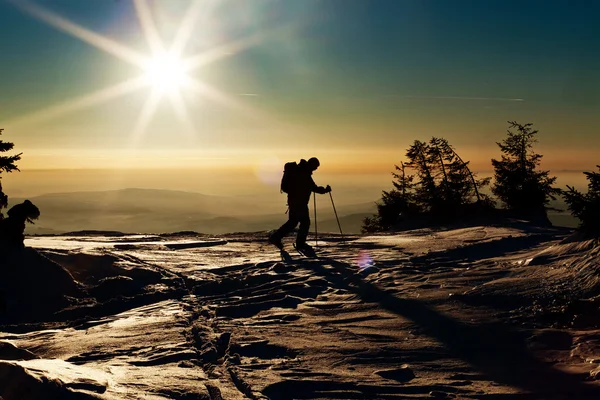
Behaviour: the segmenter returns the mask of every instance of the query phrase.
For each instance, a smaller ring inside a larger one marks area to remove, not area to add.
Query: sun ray
[[[49,107],[35,112],[26,114],[5,122],[5,125],[12,126],[27,124],[34,122],[46,121],[51,119],[94,106],[102,104],[112,99],[119,97],[137,90],[147,85],[146,81],[141,76],[98,91],[81,96]]]
[[[123,45],[87,29],[64,18],[42,7],[27,0],[7,0],[18,8],[26,12],[32,16],[56,28],[123,60],[132,64],[142,67],[147,63],[147,58]]]
[[[280,26],[275,28],[233,41],[230,41],[226,43],[204,51],[196,55],[187,58],[183,60],[187,72],[200,67],[217,61],[223,58],[230,57],[236,53],[250,48],[259,44],[269,37],[283,37],[288,34],[293,32],[302,26],[300,24]]]
[[[234,110],[252,119],[271,119],[262,112],[254,108],[248,106],[242,102],[241,102],[206,83],[193,79],[188,79],[186,83],[188,87],[197,93],[214,102]]]
[[[193,56],[184,60],[184,65],[186,70],[189,71],[214,62],[220,59],[228,57],[233,54],[251,47],[261,42],[265,38],[264,34],[258,34],[245,38],[225,44],[203,52],[195,56]]]
[[[135,146],[139,139],[143,134],[154,115],[162,96],[160,90],[154,88],[144,104],[134,127],[132,134],[131,133],[132,145]]]
[[[188,138],[193,139],[195,138],[196,129],[189,115],[187,107],[179,91],[176,91],[169,94],[169,98],[179,119],[183,123],[184,127],[184,131]]]
[[[143,31],[149,46],[152,53],[156,54],[164,52],[164,47],[157,30],[152,17],[151,11],[149,8],[146,0],[134,0],[135,9]]]
[[[79,25],[59,15],[28,0],[7,0],[26,13],[47,24],[131,64],[138,66],[142,69],[140,77],[16,118],[8,122],[12,124],[50,119],[97,105],[146,86],[152,86],[151,94],[145,101],[135,122],[131,136],[131,145],[135,147],[152,120],[162,98],[168,97],[187,134],[194,139],[196,131],[193,119],[189,112],[181,90],[189,89],[208,100],[221,105],[252,119],[272,120],[268,115],[221,91],[204,82],[187,77],[186,72],[214,62],[260,43],[268,36],[276,35],[290,26],[256,34],[225,43],[186,59],[181,58],[200,19],[208,15],[216,0],[191,0],[180,24],[171,47],[166,49],[155,23],[147,0],[132,0],[141,28],[152,53],[147,56]]]
[[[201,7],[205,5],[204,15],[208,14],[208,9],[214,4],[214,0],[208,0],[204,1],[200,0],[191,0],[188,8],[185,13],[183,21],[181,23],[171,47],[171,51],[174,56],[179,57],[182,55],[188,43],[194,28],[201,15]]]

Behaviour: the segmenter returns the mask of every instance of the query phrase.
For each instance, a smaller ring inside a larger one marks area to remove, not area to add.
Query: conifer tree
[[[440,199],[438,187],[436,184],[436,175],[440,172],[436,168],[435,164],[432,164],[432,155],[429,147],[427,143],[416,140],[408,149],[406,155],[409,161],[406,166],[411,168],[416,172],[415,193],[415,202],[422,212],[430,212],[436,209]]]
[[[491,182],[491,177],[480,179],[477,176],[469,167],[470,161],[464,161],[458,154],[454,148],[446,139],[433,137],[430,141],[430,147],[435,147],[439,148],[438,152],[442,155],[441,159],[443,159],[445,172],[445,178],[444,185],[448,196],[447,200],[450,205],[460,206],[470,204],[474,202],[478,204],[483,203],[492,205],[493,203],[490,198],[480,191]]]
[[[502,153],[501,160],[491,159],[495,172],[495,182],[491,190],[505,206],[519,217],[528,218],[537,218],[542,217],[547,220],[546,207],[551,199],[554,200],[556,195],[560,194],[560,189],[552,187],[557,177],[549,177],[549,171],[542,171],[538,169],[543,156],[532,151],[533,146],[537,141],[535,136],[539,132],[533,129],[531,123],[523,125],[513,121],[509,121],[508,135],[501,143],[497,143]]]
[[[444,139],[433,137],[428,143],[425,151],[430,167],[431,174],[436,184],[435,196],[429,199],[430,208],[430,212],[434,214],[444,214],[444,210],[452,206],[454,194],[451,189],[450,182],[449,171],[446,164],[449,158],[446,147],[444,145]]]
[[[402,161],[399,166],[395,164],[395,170],[398,172],[393,172],[392,176],[397,180],[392,182],[395,189],[399,191],[402,196],[408,199],[412,197],[411,191],[412,191],[414,185],[413,184],[414,176],[406,174],[406,165]]]
[[[469,162],[464,161],[446,139],[442,138],[432,137],[428,143],[416,141],[407,152],[410,166],[415,169],[418,179],[416,183],[417,203],[421,208],[435,217],[450,217],[452,213],[461,212],[463,207],[476,202],[484,202],[491,205],[491,200],[481,193],[481,189],[489,184],[490,178],[478,179],[468,166]]]
[[[372,232],[388,230],[398,223],[401,219],[417,214],[418,210],[414,202],[414,186],[413,182],[414,176],[406,174],[406,165],[401,161],[400,166],[395,165],[396,172],[392,172],[394,179],[393,183],[394,189],[390,191],[383,191],[381,200],[377,204],[377,214],[372,217],[366,217],[363,222],[362,232]]]
[[[421,221],[438,222],[445,220],[451,220],[460,215],[467,215],[474,210],[465,207],[474,204],[494,205],[487,196],[481,193],[481,188],[490,183],[490,178],[478,179],[468,166],[469,162],[463,161],[446,139],[433,137],[429,142],[415,141],[408,149],[406,155],[408,162],[395,167],[397,171],[392,173],[395,179],[393,183],[395,189],[388,192],[384,191],[381,201],[377,203],[377,214],[372,217],[367,217],[363,222],[363,232],[369,232],[387,230],[396,225],[402,220],[408,222],[415,217],[422,216]],[[413,170],[415,174],[406,174],[409,168]]]
[[[22,152],[18,154],[9,156],[0,155],[0,174],[3,172],[9,173],[13,171],[19,171],[15,163],[20,160]],[[5,142],[0,139],[0,154],[5,153],[10,151],[14,148],[14,144],[9,142]],[[8,203],[8,198],[6,194],[2,191],[2,186],[0,181],[0,210],[7,207]],[[2,133],[4,129],[0,129],[0,136]],[[0,219],[3,218],[2,213],[0,213]]]
[[[563,196],[572,215],[579,219],[580,223],[579,228],[584,234],[594,236],[600,236],[600,172],[588,172],[584,172],[588,181],[588,192],[584,194],[567,185],[568,191],[563,191]],[[597,168],[600,170],[600,164]]]
[[[439,209],[434,212],[443,215],[469,202],[470,193],[472,189],[470,180],[468,180],[464,163],[457,157],[455,151],[446,139],[433,137],[429,142],[428,151],[430,155],[432,163],[439,172],[439,176],[438,191],[440,196],[438,200]]]

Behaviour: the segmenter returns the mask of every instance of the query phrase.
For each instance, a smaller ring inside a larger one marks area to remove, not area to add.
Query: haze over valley
[[[40,220],[26,228],[29,234],[52,234],[86,230],[119,231],[131,233],[158,233],[188,231],[210,234],[247,231],[264,231],[276,228],[286,219],[286,196],[278,191],[281,174],[279,166],[274,166],[261,175],[251,170],[212,171],[192,170],[127,170],[123,171],[105,170],[36,170],[7,175],[3,181],[6,188],[16,195],[9,198],[11,206],[28,198],[41,209]],[[318,184],[331,184],[334,188],[333,195],[343,232],[360,233],[363,218],[376,212],[375,202],[380,199],[382,190],[391,190],[391,171],[374,174],[328,174],[325,166],[313,176]],[[318,231],[339,232],[329,195],[317,195]],[[559,185],[573,185],[581,190],[585,188],[585,176],[580,172],[558,172]],[[577,223],[569,213],[550,210],[549,217],[555,225],[574,227]],[[556,209],[567,210],[560,198],[552,204]],[[313,201],[311,198],[311,218]]]

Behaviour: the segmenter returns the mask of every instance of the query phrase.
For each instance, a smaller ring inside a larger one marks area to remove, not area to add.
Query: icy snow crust
[[[325,235],[318,242],[319,259],[301,258],[287,242],[292,261],[282,262],[278,251],[264,242],[266,233],[224,235],[212,238],[193,234],[108,236],[96,235],[32,237],[25,242],[29,248],[2,261],[14,279],[35,280],[28,268],[50,268],[46,286],[18,283],[19,290],[6,300],[0,327],[0,396],[5,399],[243,399],[247,398],[302,399],[348,398],[381,399],[451,398],[463,399],[598,399],[600,391],[595,379],[600,370],[599,263],[600,248],[596,241],[569,241],[570,231],[554,229],[519,227],[476,227],[442,230],[416,230],[394,235],[353,236]],[[27,299],[27,290],[36,287],[36,301],[58,298],[50,289],[55,278],[70,293],[42,308]],[[4,283],[3,293],[11,293],[11,285]]]

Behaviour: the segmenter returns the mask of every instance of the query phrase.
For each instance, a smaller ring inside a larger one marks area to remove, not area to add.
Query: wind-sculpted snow
[[[19,302],[6,300],[0,336],[0,394],[3,399],[292,399],[356,398],[365,399],[434,398],[477,399],[597,399],[600,393],[593,379],[600,374],[600,335],[593,320],[600,315],[597,304],[597,243],[575,244],[561,242],[569,231],[518,227],[474,227],[458,229],[412,231],[396,235],[348,236],[325,235],[318,241],[318,259],[306,259],[290,249],[291,261],[283,262],[277,250],[265,244],[266,233],[248,234],[240,233],[211,237],[186,232],[172,235],[112,235],[106,238],[95,234],[28,238],[26,254],[14,255],[11,263],[32,281],[30,287],[44,288],[27,269],[42,271],[44,281],[55,282],[35,297],[40,307],[35,313],[19,313]],[[576,299],[569,282],[581,286]]]
[[[185,335],[189,317],[183,302],[170,300],[138,308],[112,316],[90,321],[74,328],[40,331],[30,333],[6,335],[4,339],[8,339],[20,346],[30,348],[36,354],[43,356],[42,360],[13,361],[11,365],[20,367],[32,377],[41,377],[60,382],[65,389],[109,399],[136,398],[162,399],[169,398],[172,393],[186,393],[189,398],[207,398],[206,384],[210,382],[199,367],[194,369],[197,356],[193,346],[189,345]],[[18,392],[3,391],[2,396],[6,398],[25,398]]]

